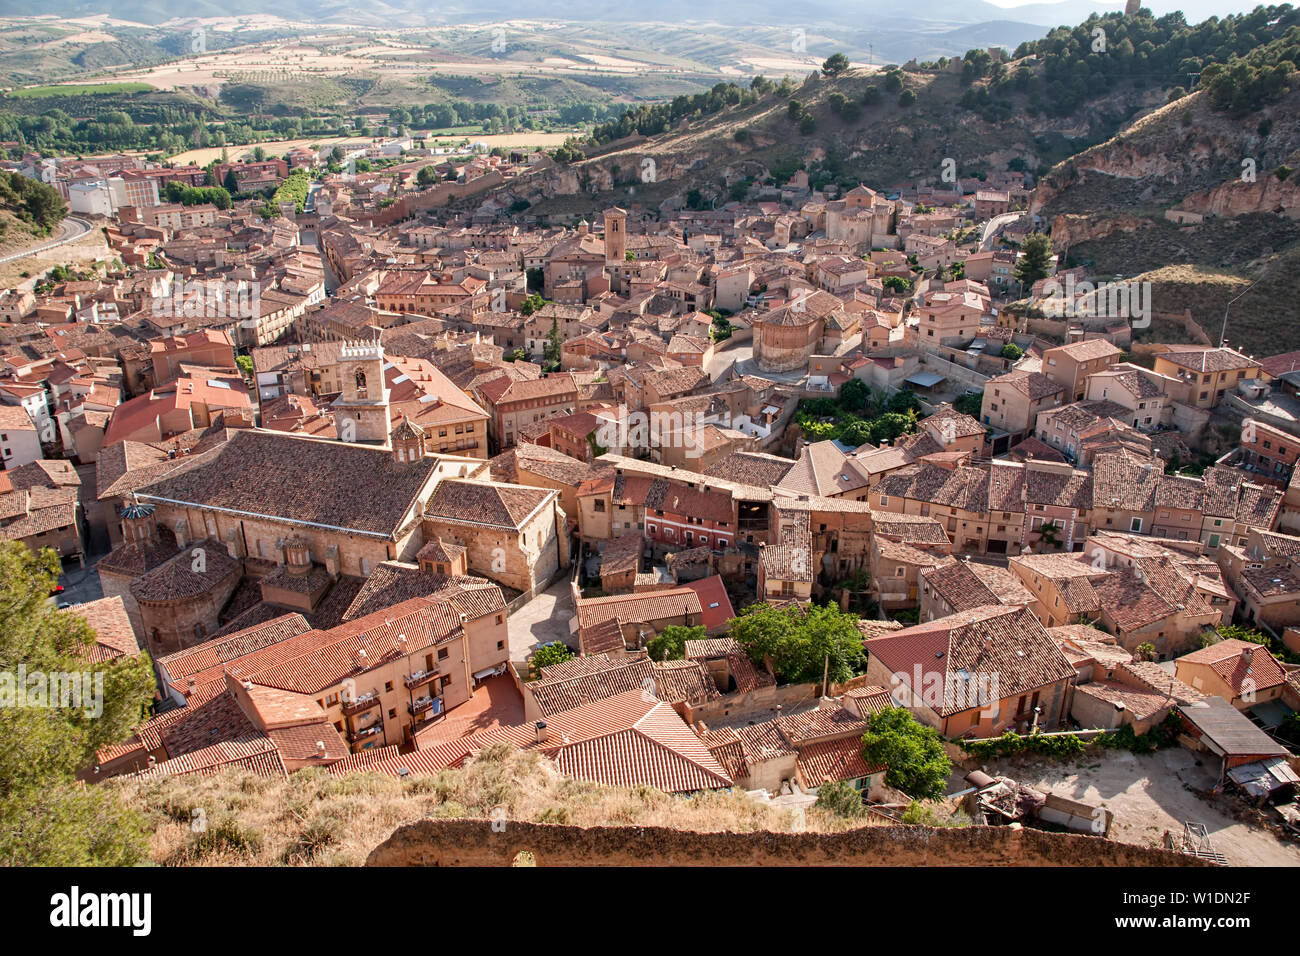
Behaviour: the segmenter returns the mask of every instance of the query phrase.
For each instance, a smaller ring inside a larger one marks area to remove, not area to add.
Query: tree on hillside
[[[937,731],[918,722],[912,714],[904,708],[890,707],[870,716],[868,729],[862,739],[862,757],[870,766],[886,766],[885,783],[917,799],[936,799],[945,793],[947,779],[951,772],[951,764]]]
[[[93,763],[96,751],[130,736],[143,719],[155,687],[150,659],[144,654],[91,664],[88,652],[96,638],[83,617],[54,608],[48,598],[60,571],[58,558],[49,548],[36,555],[20,542],[0,543],[0,737],[6,744],[0,752],[0,864],[57,866],[133,865],[143,859],[148,846],[144,820],[123,806],[113,788],[76,786],[73,775]],[[54,679],[89,673],[81,685],[87,691],[79,702],[54,690]]]
[[[417,184],[422,187],[435,184],[440,181],[440,176],[435,166],[429,165],[421,168],[417,175]]]
[[[1047,277],[1050,273],[1050,261],[1052,250],[1050,238],[1042,233],[1032,233],[1025,238],[1022,245],[1022,254],[1015,268],[1015,277],[1021,285],[1023,291],[1039,280]]]
[[[760,665],[769,658],[777,675],[788,682],[821,682],[829,659],[829,680],[834,683],[846,681],[859,672],[864,664],[861,633],[857,627],[857,618],[832,606],[811,605],[805,610],[793,607],[778,608],[766,603],[756,603],[744,609],[730,624],[729,634],[748,654],[753,662]]]
[[[831,55],[822,65],[822,73],[829,77],[837,76],[847,71],[850,67],[849,59],[842,53],[838,52]]]

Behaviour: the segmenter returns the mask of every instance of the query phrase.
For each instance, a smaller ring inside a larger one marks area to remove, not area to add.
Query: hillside
[[[152,835],[149,858],[158,865],[358,865],[401,824],[422,819],[493,819],[582,826],[656,826],[703,832],[788,832],[801,825],[814,832],[834,832],[865,824],[810,809],[800,825],[792,812],[760,804],[738,793],[710,792],[682,799],[648,787],[626,789],[605,787],[564,777],[537,755],[502,747],[486,750],[466,768],[402,781],[372,773],[335,777],[319,770],[300,771],[286,780],[248,776],[237,770],[211,777],[168,777],[111,781],[131,809],[141,812]],[[203,829],[195,830],[195,810],[202,810]]]
[[[1086,264],[1099,275],[1120,274],[1154,281],[1153,302],[1156,311],[1173,312],[1188,308],[1216,342],[1226,302],[1258,281],[1234,312],[1229,341],[1249,352],[1264,354],[1300,347],[1300,329],[1295,328],[1292,284],[1300,254],[1300,182],[1287,172],[1300,164],[1300,88],[1255,113],[1240,118],[1212,108],[1205,92],[1195,92],[1154,112],[1111,139],[1055,167],[1034,192],[1031,208],[1051,224],[1055,248],[1067,255],[1069,264]],[[1165,218],[1169,210],[1183,210],[1205,217],[1201,223],[1179,224]]]
[[[1089,144],[1104,140],[1114,133],[1120,118],[1154,108],[1164,99],[1158,90],[1122,89],[1095,99],[1089,110],[1067,118],[1020,112],[994,121],[958,105],[968,88],[957,73],[932,70],[898,70],[903,88],[917,95],[911,106],[900,102],[901,91],[888,91],[889,78],[880,70],[857,69],[836,77],[811,76],[784,96],[769,92],[755,103],[696,118],[688,116],[663,135],[600,147],[584,146],[593,157],[521,183],[516,196],[537,204],[539,214],[590,215],[614,198],[653,206],[698,189],[704,203],[727,201],[729,184],[736,179],[773,177],[781,181],[799,167],[807,169],[815,187],[831,183],[849,188],[861,181],[879,189],[916,181],[938,182],[944,160],[953,159],[957,177],[977,177],[1012,164],[1029,169],[1045,168]],[[813,120],[811,127],[791,118],[791,101]],[[654,182],[643,177],[647,157],[654,160]]]

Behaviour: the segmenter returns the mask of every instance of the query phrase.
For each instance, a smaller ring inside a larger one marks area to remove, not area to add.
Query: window
[[[438,660],[444,660],[448,659],[449,653],[447,648],[440,648],[438,651]]]
[[[499,650],[504,649],[504,641],[498,639],[497,644],[497,649]]]
[[[388,715],[389,719],[396,719],[396,708],[389,708]]]
[[[880,503],[882,507],[886,507],[889,503],[889,499],[887,495],[881,495],[880,499]]]
[[[1131,519],[1130,531],[1135,532],[1141,532],[1142,528],[1142,519],[1139,517],[1135,517]]]
[[[385,692],[392,692],[393,688],[392,682],[385,682]]]
[[[602,499],[597,499],[594,503],[594,511],[597,513],[601,513],[605,512],[605,503]]]

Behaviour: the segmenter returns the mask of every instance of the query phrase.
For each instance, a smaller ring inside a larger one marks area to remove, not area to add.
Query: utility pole
[[[1228,302],[1226,306],[1220,339],[1218,344],[1220,348],[1224,347],[1226,339],[1226,327],[1228,322],[1229,310],[1232,304],[1249,292],[1259,280],[1258,279],[1250,283],[1248,287]]]
[[[829,670],[829,653],[827,653],[825,660],[823,687],[823,696],[829,696],[829,686],[828,682]]]

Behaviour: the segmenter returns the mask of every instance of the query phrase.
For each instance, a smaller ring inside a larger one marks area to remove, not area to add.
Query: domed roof
[[[123,509],[122,517],[128,519],[139,519],[146,518],[154,514],[155,509],[154,505],[133,501]]]

